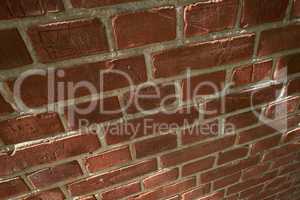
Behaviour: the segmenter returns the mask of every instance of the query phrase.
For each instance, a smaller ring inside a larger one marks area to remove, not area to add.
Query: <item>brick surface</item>
[[[72,137],[55,141],[51,143],[46,143],[33,146],[18,150],[12,155],[0,155],[0,162],[3,163],[0,167],[0,176],[9,175],[34,166],[64,159],[70,157],[76,156],[81,154],[91,152],[97,150],[100,146],[97,136],[95,135],[86,134],[86,135]]]
[[[59,22],[52,23],[41,25],[32,26],[28,31],[30,37],[41,62],[46,63],[58,61],[67,59],[80,57],[89,55],[108,51],[108,45],[103,25],[96,19],[91,20],[79,20]]]
[[[285,27],[272,29],[264,31],[261,34],[258,51],[258,56],[264,56],[275,53],[285,50],[289,50],[300,47],[300,38],[299,40],[300,34],[300,26],[297,24],[293,25],[292,25]],[[279,43],[274,43],[274,41],[282,41]]]
[[[241,173],[239,173],[226,177],[214,182],[214,190],[219,190],[217,189],[223,188],[230,185],[238,182],[241,176]]]
[[[15,0],[13,1],[4,1],[0,6],[0,20],[8,19],[21,18],[27,17],[40,16],[45,15],[49,13],[55,13],[60,12],[64,10],[63,2],[60,0],[34,0],[26,1],[26,3],[22,0]]]
[[[210,190],[211,186],[208,184],[201,186],[197,188],[184,193],[180,196],[182,196],[182,200],[190,200],[198,198],[203,197],[210,192]]]
[[[230,117],[226,118],[226,124],[232,124],[236,130],[237,129],[238,129],[253,125],[258,122],[259,115],[256,115],[256,113],[251,111],[249,112],[243,113],[234,115]]]
[[[187,68],[196,69],[204,69],[219,65],[228,64],[237,62],[251,58],[253,51],[254,44],[254,40],[255,36],[252,34],[248,34],[237,37],[231,38],[226,38],[218,40],[201,43],[170,50],[165,52],[155,53],[153,56],[154,69],[153,70],[155,77],[167,77],[177,75],[184,72]]]
[[[298,74],[299,76],[300,71],[299,66],[298,68],[300,61],[300,54],[294,54],[284,57],[282,57],[278,60],[276,64],[276,68],[274,72],[274,79],[283,79],[287,76],[296,75]]]
[[[130,195],[132,195],[141,191],[141,188],[139,182],[134,182],[136,183],[132,183],[124,185],[120,187],[116,188],[104,193],[101,195],[103,200],[109,200],[116,199],[120,199]]]
[[[215,160],[215,157],[209,157],[207,158],[190,163],[183,166],[182,167],[182,176],[186,176],[200,172],[208,169],[212,168]]]
[[[132,159],[131,158],[130,152],[128,147],[122,147],[122,148],[108,151],[98,155],[91,157],[87,158],[85,164],[87,168],[90,172],[95,172],[101,170],[118,165],[128,162]]]
[[[6,101],[5,100],[0,94],[0,116],[3,115],[8,114],[14,112],[14,111],[11,105]]]
[[[0,182],[0,197],[4,199],[7,199],[18,196],[19,195],[24,194],[30,190],[23,180],[17,177],[17,178],[9,180],[5,180],[2,182]]]
[[[164,151],[176,148],[177,146],[177,138],[176,134],[166,134],[168,135],[163,135],[156,137],[144,140],[141,141],[134,144],[136,150],[136,154],[137,158],[145,157],[146,156],[151,155]]]
[[[212,32],[221,31],[227,29],[233,28],[236,22],[238,9],[238,4],[239,4],[237,0],[223,0],[221,1],[209,1],[196,3],[185,7],[184,22],[185,20],[185,35],[189,36],[198,35],[203,35]]]
[[[87,180],[85,180],[81,182],[77,182],[72,184],[68,187],[72,195],[75,196],[81,195],[113,185],[118,183],[132,179],[136,177],[141,176],[147,173],[155,171],[157,168],[157,164],[156,160],[147,160],[140,163],[116,170],[108,172],[99,176],[93,177]]]
[[[45,200],[43,199],[48,200],[64,200],[65,198],[64,194],[62,193],[60,189],[51,189],[53,190],[49,190],[42,192],[41,192],[35,195],[31,196],[27,198],[24,199],[26,200]]]
[[[248,147],[238,147],[240,148],[235,148],[235,149],[224,152],[219,153],[218,164],[221,165],[225,163],[231,162],[235,160],[240,159],[247,156],[249,150]]]
[[[59,68],[51,72],[51,71],[43,75],[32,74],[32,75],[26,77],[21,86],[20,96],[24,103],[29,107],[38,107],[50,103],[56,102],[60,100],[65,100],[88,95],[93,94],[96,92],[108,91],[125,87],[145,82],[147,79],[144,57],[139,55],[127,58],[103,61],[104,62],[89,63],[67,68]],[[12,92],[18,92],[13,89],[16,80],[10,80],[12,81],[7,81]],[[54,88],[57,84],[61,84],[60,90]],[[50,84],[48,82],[47,76],[51,77]],[[71,82],[73,87],[67,87]],[[48,86],[51,89],[48,93]],[[83,82],[87,82],[87,84],[82,84]],[[92,88],[92,91],[86,87]],[[65,76],[60,76],[61,73]],[[132,80],[130,83],[128,79]]]
[[[59,182],[78,177],[79,176],[83,174],[79,165],[76,161],[74,161],[69,163],[63,164],[53,167],[46,169],[41,170],[28,175],[29,180],[32,182],[35,187],[40,188],[46,187]]]
[[[8,120],[0,122],[0,137],[2,141],[6,144],[16,144],[21,142],[25,142],[31,140],[38,139],[44,137],[50,136],[65,131],[57,113],[42,113],[44,114],[32,115],[27,115],[13,119]]]
[[[259,141],[253,144],[251,151],[251,154],[254,154],[259,153],[263,151],[267,150],[273,147],[277,146],[281,138],[281,135],[276,135],[271,137],[270,137],[266,139]]]
[[[71,0],[73,6],[77,8],[77,7],[88,8],[96,7],[100,6],[104,6],[120,4],[130,2],[139,1],[137,0],[84,0],[86,1],[78,0]]]
[[[121,49],[141,46],[143,45],[160,42],[172,40],[176,38],[176,10],[172,7],[164,7],[162,8],[156,8],[151,10],[125,14],[115,16],[113,19],[113,23],[114,35],[118,48]],[[136,23],[132,23],[133,20]]]
[[[300,1],[298,0],[294,0],[293,9],[293,16],[295,17],[299,17],[300,15]]]
[[[148,177],[143,180],[144,187],[147,188],[147,189],[156,187],[168,183],[177,179],[179,175],[179,170],[176,168],[172,169],[168,169],[160,171],[155,174]]]
[[[241,26],[245,28],[250,26],[257,25],[265,23],[273,22],[282,20],[285,16],[286,12],[289,2],[288,0],[275,0],[271,2],[267,0],[245,0],[243,5],[241,21]]]
[[[0,44],[1,42],[0,51],[0,70],[5,69],[10,69],[27,65],[31,64],[33,62],[31,57],[23,40],[17,29],[13,28],[14,29],[4,29],[0,31]]]

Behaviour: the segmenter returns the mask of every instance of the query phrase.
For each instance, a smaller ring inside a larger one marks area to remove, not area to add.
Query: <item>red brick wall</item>
[[[0,199],[53,200],[69,199],[92,200],[115,200],[119,199],[146,200],[300,200],[300,23],[300,0],[166,0],[4,0],[0,6]],[[81,85],[71,94],[67,84],[87,83],[93,86],[93,91]],[[96,129],[80,129],[80,122],[83,118]],[[160,97],[138,98],[133,104],[129,99],[145,95],[152,95],[160,92]],[[197,90],[199,84],[208,82],[218,87],[217,91],[208,86]],[[99,105],[108,110],[119,110],[113,113],[105,113],[99,110]],[[88,112],[80,112],[91,105],[95,106]],[[151,127],[146,128],[145,121],[151,121]],[[228,128],[229,124],[234,126],[233,131]],[[21,85],[19,95],[17,85]],[[208,127],[209,133],[203,134]],[[124,73],[131,81],[124,78]]]

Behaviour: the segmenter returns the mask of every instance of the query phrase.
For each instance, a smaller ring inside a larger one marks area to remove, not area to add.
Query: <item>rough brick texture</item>
[[[62,200],[66,199],[87,200],[288,200],[300,200],[300,24],[300,0],[44,0],[1,0],[0,9],[0,200]]]

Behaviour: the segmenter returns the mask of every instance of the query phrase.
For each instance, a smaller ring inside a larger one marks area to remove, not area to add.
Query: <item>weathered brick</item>
[[[218,165],[221,165],[225,163],[231,162],[235,160],[240,159],[247,156],[249,150],[248,147],[240,147],[224,152],[220,152],[219,154]]]
[[[243,4],[241,21],[241,25],[243,28],[255,25],[259,25],[265,23],[273,22],[282,20],[285,16],[286,12],[289,2],[289,0],[274,0],[271,2],[267,0],[245,0]]]
[[[177,137],[175,133],[167,134],[144,140],[141,141],[134,144],[136,152],[136,157],[139,158],[151,155],[168,150],[173,149],[177,147]]]
[[[259,114],[258,116],[252,111],[248,112],[247,112],[239,114],[234,115],[226,118],[226,124],[232,124],[236,130],[237,129],[243,128],[245,127],[256,124],[258,122]]]
[[[219,92],[223,89],[225,81],[226,73],[225,71],[221,71],[219,72],[215,72],[213,73],[196,76],[191,77],[182,81],[181,86],[183,92],[183,96],[184,100],[195,100],[200,99],[201,96],[206,95],[211,95],[215,94]]]
[[[249,189],[247,189],[241,192],[240,197],[241,198],[246,198],[255,196],[257,194],[261,193],[263,189],[264,185],[265,184],[260,184],[260,185],[253,187]]]
[[[61,100],[65,100],[93,94],[96,92],[108,91],[138,84],[145,82],[147,79],[145,62],[143,56],[138,55],[138,56],[114,60],[108,60],[100,62],[84,64],[68,68],[59,68],[53,71],[49,71],[43,75],[34,74],[27,76],[25,80],[23,80],[20,90],[20,97],[23,100],[24,104],[31,108],[41,106],[45,104],[53,103]],[[12,92],[18,92],[13,89],[17,80],[13,80],[7,81]],[[91,92],[89,88],[96,90]],[[73,87],[70,87],[70,83],[72,83]],[[128,78],[133,82],[129,82]],[[85,82],[88,84],[81,84]],[[49,79],[51,83],[48,83]]]
[[[65,198],[64,194],[62,193],[60,189],[51,189],[53,190],[49,190],[41,192],[37,194],[24,199],[25,200],[64,200]]]
[[[163,185],[172,181],[174,181],[178,178],[179,174],[179,172],[177,168],[173,168],[175,169],[167,169],[159,171],[155,174],[148,177],[143,180],[144,187],[147,189],[153,188],[158,186]]]
[[[130,200],[146,200],[161,199],[165,199],[172,196],[185,191],[195,186],[196,185],[196,181],[195,178],[192,178],[187,180],[179,182],[180,183],[175,183],[171,185],[163,186],[155,190],[149,192],[143,193],[135,197],[130,198]]]
[[[75,136],[57,140],[52,142],[40,144],[16,150],[13,155],[1,155],[0,158],[1,165],[0,166],[0,176],[3,176],[12,174],[34,166],[64,159],[70,157],[76,156],[85,153],[92,152],[100,148],[100,144],[96,135],[86,134],[85,135]]]
[[[254,154],[259,153],[263,151],[267,150],[278,145],[280,141],[281,137],[281,135],[277,135],[270,137],[259,141],[255,143],[252,145],[251,154]]]
[[[155,159],[151,159],[153,160],[147,160],[127,167],[108,172],[104,174],[89,178],[89,179],[80,182],[76,182],[72,184],[69,185],[68,188],[72,195],[75,196],[81,195],[92,192],[96,190],[100,189],[132,179],[154,171],[157,170],[157,163]]]
[[[274,79],[284,80],[286,78],[291,75],[299,75],[300,71],[299,67],[300,61],[300,54],[294,54],[288,56],[282,57],[278,60],[276,64],[276,68],[274,72]]]
[[[276,119],[287,116],[287,115],[292,113],[296,111],[298,108],[300,101],[300,97],[298,96],[294,97],[292,97],[284,99],[280,101],[275,102],[268,105],[265,111],[265,116],[271,119]]]
[[[203,197],[210,192],[210,188],[211,188],[210,184],[205,184],[207,185],[203,185],[197,188],[186,192],[181,195],[183,197],[179,200],[191,200],[196,199],[200,197]]]
[[[7,199],[23,194],[30,191],[28,187],[23,180],[17,177],[17,178],[12,179],[8,180],[1,181],[0,184],[0,197],[3,199]]]
[[[242,178],[244,180],[252,179],[252,178],[263,175],[270,167],[270,163],[263,163],[258,165],[257,165],[250,168],[244,171]]]
[[[209,68],[215,66],[234,63],[252,58],[254,44],[255,34],[245,34],[237,37],[225,38],[217,40],[200,43],[195,44],[165,51],[153,54],[152,54],[154,66],[153,72],[155,77],[167,77],[177,75],[183,72],[188,68],[195,69],[204,69]]]
[[[180,150],[169,153],[165,155],[161,156],[161,161],[163,166],[169,167],[170,166],[175,165],[191,160],[212,154],[212,153],[220,151],[230,147],[234,144],[235,136],[228,136],[223,138],[222,138],[196,145]]]
[[[188,108],[182,108],[173,110],[170,112],[160,112],[156,114],[150,115],[144,117],[126,121],[124,123],[112,124],[104,128],[104,132],[106,137],[107,144],[114,144],[142,137],[156,133],[160,133],[167,132],[173,129],[177,129],[177,128],[191,124],[198,120],[199,115],[198,110],[194,107],[190,107]]]
[[[141,191],[141,187],[139,182],[135,182],[133,183],[127,184],[113,189],[109,191],[102,193],[102,198],[100,199],[104,200],[121,199],[127,196],[132,195]]]
[[[3,115],[8,114],[14,112],[14,111],[11,105],[7,102],[6,102],[4,98],[0,95],[0,115]]]
[[[137,0],[83,0],[71,0],[73,7],[79,8],[89,8],[101,6],[106,6],[120,4],[130,2],[139,1]]]
[[[66,181],[80,176],[83,174],[79,165],[76,160],[75,161],[64,164],[63,164],[49,168],[40,170],[31,174],[27,176],[28,178],[33,184],[36,188],[42,188],[62,181]]]
[[[95,156],[87,158],[85,164],[87,168],[90,172],[94,172],[105,169],[110,167],[115,166],[128,162],[132,159],[130,153],[129,147],[123,147],[119,149],[113,149]]]
[[[236,86],[241,86],[252,83],[258,82],[264,80],[268,80],[271,78],[272,68],[272,61],[266,61],[242,67],[238,67],[233,70],[232,77],[231,79],[235,87]]]
[[[212,194],[211,194],[197,200],[210,200],[214,199],[219,200],[224,199],[225,192],[224,191],[224,190],[216,192],[215,192]]]
[[[1,42],[0,49],[0,70],[3,69],[10,69],[27,65],[31,64],[33,62],[31,57],[29,53],[21,36],[16,28],[12,28],[14,29],[4,29],[0,31],[0,44]]]
[[[238,139],[239,137],[239,144],[242,144],[247,143],[260,138],[270,135],[274,134],[277,130],[273,128],[266,125],[262,125],[260,126],[246,130],[240,133],[239,134]]]
[[[291,25],[284,27],[272,29],[267,30],[262,32],[261,34],[258,51],[258,56],[264,56],[282,51],[287,50],[295,49],[300,47],[300,26],[297,24],[293,24],[295,25]],[[282,41],[280,42],[273,42],[275,41]]]
[[[238,4],[239,4],[237,0],[223,0],[221,1],[209,1],[196,3],[185,7],[184,22],[185,20],[185,35],[189,36],[206,34],[211,32],[215,32],[233,28],[235,24],[237,18]]]
[[[114,97],[104,98],[106,99],[97,100],[93,101],[70,106],[65,108],[65,114],[67,118],[68,124],[68,126],[72,129],[76,129],[81,128],[85,129],[90,127],[93,124],[95,124],[111,120],[120,118],[122,117],[122,113],[118,98],[115,95]],[[88,124],[87,124],[82,120],[87,120]]]
[[[57,113],[43,113],[36,115],[27,115],[4,121],[0,121],[0,137],[2,141],[6,144],[16,144],[21,142],[25,142],[31,140],[38,139],[44,137],[53,135],[65,131]]]
[[[287,94],[290,95],[291,95],[295,93],[300,93],[300,78],[296,79],[295,79],[288,82],[287,90]]]
[[[108,51],[108,46],[107,39],[105,33],[104,27],[97,18],[92,20],[77,20],[71,21],[57,22],[46,24],[33,26],[29,28],[28,33],[32,41],[34,47],[41,62],[46,63],[58,61],[67,59],[80,57],[89,55]]]
[[[161,107],[167,109],[167,105],[168,106],[172,104],[177,100],[176,89],[174,83],[167,83],[165,84],[146,84],[138,86],[137,89],[128,92],[124,94],[122,99],[123,103],[126,108],[126,112],[131,114],[134,113],[141,112],[145,112],[149,110]]]
[[[0,20],[8,19],[21,18],[27,17],[40,16],[45,15],[49,13],[55,13],[60,12],[64,10],[64,8],[63,4],[61,0],[32,0],[24,2],[23,0],[14,0],[12,1],[3,1],[0,6]]]
[[[300,150],[300,144],[295,143],[291,143],[291,144],[284,145],[270,151],[264,155],[263,160],[264,161],[270,161],[290,154],[296,152]]]
[[[214,182],[214,186],[213,189],[215,190],[219,190],[217,189],[223,188],[230,185],[238,182],[241,176],[241,173],[239,173],[229,176],[226,177],[221,179]]]
[[[114,36],[119,49],[129,48],[141,46],[148,44],[166,41],[172,40],[176,38],[176,11],[174,7],[163,7],[161,8],[154,8],[150,10],[123,14],[117,15],[112,19],[113,23]]]
[[[215,157],[209,157],[207,158],[190,163],[183,166],[182,167],[182,176],[186,176],[200,172],[208,169],[212,168],[215,160]]]
[[[296,128],[298,129],[290,130],[289,132],[285,133],[284,138],[284,142],[288,142],[297,141],[300,137],[300,129]]]
[[[217,168],[206,172],[201,175],[201,181],[204,183],[206,183],[220,178],[234,174],[240,171],[256,165],[257,165],[260,160],[260,157],[258,156],[254,156],[256,157],[250,157],[248,158],[232,164],[223,166]]]
[[[298,0],[294,0],[293,9],[293,16],[295,17],[299,17],[300,15],[300,1]]]

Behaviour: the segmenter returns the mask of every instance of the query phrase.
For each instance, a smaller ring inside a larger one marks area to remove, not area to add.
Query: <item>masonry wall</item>
[[[300,0],[224,0],[216,1],[180,0],[2,0],[0,6],[0,199],[26,199],[59,200],[63,199],[106,200],[126,199],[137,200],[188,200],[192,199],[209,200],[300,200],[300,131],[299,127],[300,81],[299,77],[300,67]],[[158,87],[161,96],[137,100],[146,112],[141,112],[134,103],[125,108],[131,96],[135,96],[135,87],[152,82],[141,90],[144,95],[153,95]],[[76,108],[86,108],[92,102],[96,105],[103,105],[106,110],[122,109],[117,113],[100,113],[97,107],[89,113],[78,113]],[[77,88],[75,95],[67,95],[67,83],[77,84],[83,81],[90,82],[96,90],[90,91],[84,87]],[[80,119],[86,119],[88,123],[102,126],[96,132],[90,129],[79,130]],[[207,81],[213,83],[219,87],[217,92],[205,87],[193,94],[198,84]],[[142,124],[147,120],[153,124],[174,125],[175,127],[145,129]],[[19,95],[15,86],[24,74],[33,70],[38,74],[26,76],[21,85]],[[203,127],[213,125],[214,134],[203,134]],[[127,75],[132,81],[130,85],[122,74],[113,73],[114,69]],[[56,88],[60,84],[65,90],[61,93],[57,92]],[[227,128],[228,123],[235,125],[234,131]],[[128,124],[136,129],[123,129]],[[52,73],[52,83],[46,76]],[[223,94],[224,84],[229,86]],[[53,94],[49,100],[49,87]],[[267,122],[257,116],[267,117]],[[99,78],[99,72],[107,72]],[[171,95],[166,102],[161,100]],[[217,111],[208,114],[209,109]]]

